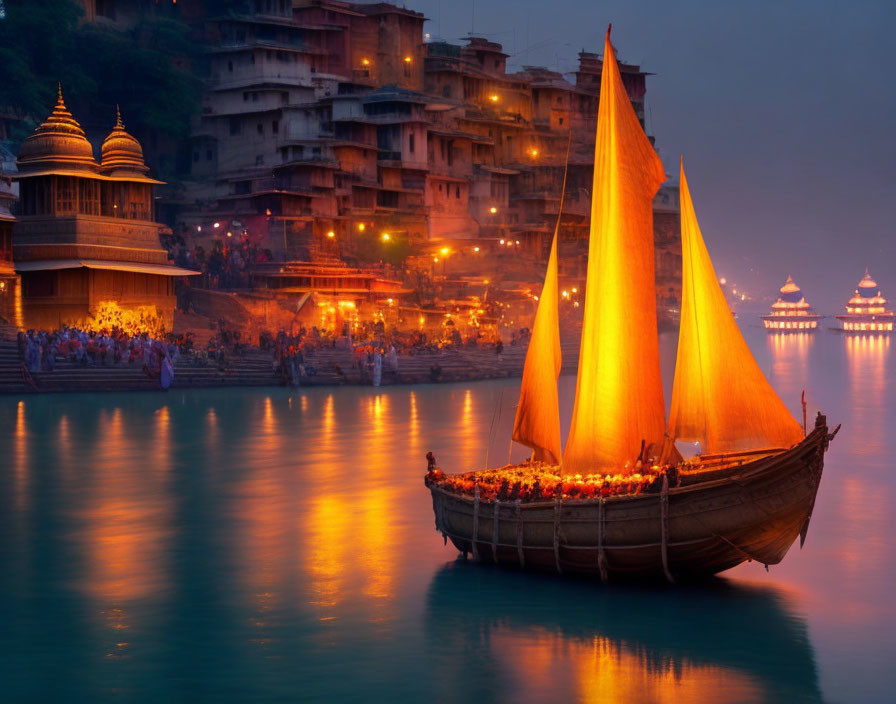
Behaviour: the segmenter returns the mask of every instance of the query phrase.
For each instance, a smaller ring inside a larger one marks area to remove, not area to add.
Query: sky
[[[429,16],[424,32],[454,42],[473,32],[504,44],[511,71],[529,63],[567,72],[575,69],[579,50],[600,51],[607,24],[613,22],[612,38],[620,59],[655,75],[648,78],[647,122],[668,172],[677,178],[679,156],[683,155],[698,218],[718,273],[759,299],[772,298],[790,273],[819,312],[838,313],[868,266],[887,297],[896,302],[896,139],[896,40],[892,39],[896,2],[881,0],[715,0],[404,0],[404,4]]]

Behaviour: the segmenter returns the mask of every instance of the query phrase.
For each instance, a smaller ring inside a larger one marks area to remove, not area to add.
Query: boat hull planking
[[[681,486],[656,494],[639,494],[601,499],[550,501],[531,503],[484,501],[451,492],[436,483],[430,483],[437,529],[460,550],[482,560],[528,568],[598,576],[602,579],[689,579],[716,574],[751,559],[767,565],[779,563],[809,522],[823,471],[823,459],[830,437],[823,420],[795,447],[716,473],[708,471],[701,481],[685,480]]]

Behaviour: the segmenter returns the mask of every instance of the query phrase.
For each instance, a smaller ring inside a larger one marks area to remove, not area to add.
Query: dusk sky
[[[896,300],[896,247],[893,242],[894,155],[896,42],[891,38],[896,6],[893,2],[810,0],[732,2],[632,0],[476,0],[453,0],[410,0],[406,4],[430,17],[424,31],[451,41],[467,36],[475,19],[475,33],[503,43],[513,70],[527,63],[571,72],[579,50],[601,51],[607,23],[613,22],[613,40],[620,59],[657,75],[648,78],[648,125],[669,173],[677,177],[679,155],[683,154],[698,216],[717,271],[759,298],[772,296],[790,272],[820,313],[837,314],[868,266],[888,297]]]

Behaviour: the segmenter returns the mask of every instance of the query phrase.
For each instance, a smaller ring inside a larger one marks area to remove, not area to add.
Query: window
[[[412,132],[409,135],[409,152],[413,154],[415,151],[415,136]]]
[[[264,156],[262,155],[258,155],[256,156],[255,165],[259,166],[264,164]]]
[[[206,151],[206,160],[211,161],[212,159],[212,151],[213,150],[209,149],[207,150]]]
[[[57,194],[56,215],[75,214],[77,209],[77,186],[74,178],[70,177],[59,177],[57,181]]]
[[[241,131],[240,121],[238,117],[231,117],[229,123],[230,136],[239,135]]]
[[[232,73],[233,71],[233,63],[232,61],[228,61],[228,71]]]
[[[455,187],[455,197],[456,199],[460,199],[460,190],[459,185]]]
[[[278,134],[279,132],[279,121],[277,120],[273,120],[271,124],[271,129],[273,134]]]
[[[243,94],[243,98],[244,102],[247,102],[249,99],[249,93],[246,91],[244,91]]]
[[[264,134],[263,124],[258,122],[257,127],[257,132],[260,136]]]
[[[252,97],[253,102],[258,102],[259,98],[259,94],[258,93],[254,93],[253,92]]]
[[[564,123],[564,118],[562,117],[560,117],[558,122],[561,127]]]

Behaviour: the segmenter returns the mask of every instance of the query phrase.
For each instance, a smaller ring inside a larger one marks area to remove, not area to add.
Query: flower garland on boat
[[[507,465],[503,467],[461,474],[447,474],[434,467],[427,472],[426,483],[438,485],[442,488],[457,494],[473,496],[478,485],[480,500],[490,500],[531,502],[553,500],[559,495],[562,499],[579,500],[645,493],[660,493],[662,486],[663,475],[668,475],[670,488],[678,485],[679,476],[677,468],[673,466],[661,467],[657,465],[640,468],[638,472],[629,475],[609,474],[563,475],[556,472],[561,467],[535,462],[528,462],[521,465]]]

